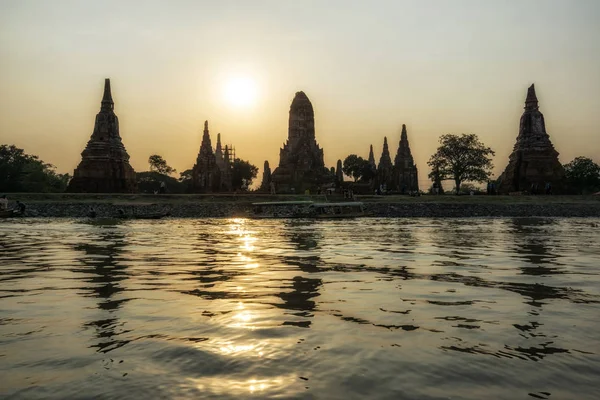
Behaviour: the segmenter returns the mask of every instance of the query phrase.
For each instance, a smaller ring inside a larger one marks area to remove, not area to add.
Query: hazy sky
[[[214,147],[217,132],[221,132],[224,144],[233,143],[239,156],[261,167],[266,158],[274,168],[279,162],[279,149],[287,138],[288,107],[296,91],[305,91],[315,107],[316,135],[329,167],[353,152],[366,158],[371,143],[379,160],[384,136],[388,137],[393,158],[398,145],[401,124],[407,124],[411,148],[419,168],[421,187],[427,186],[427,161],[436,148],[439,135],[446,133],[475,133],[496,151],[495,172],[500,174],[514,145],[528,85],[535,83],[547,129],[563,164],[582,154],[600,160],[600,0],[506,0],[374,1],[332,0],[214,1],[46,1],[0,0],[0,143],[14,144],[57,166],[59,171],[72,173],[93,130],[94,116],[99,111],[104,77],[110,77],[122,137],[136,171],[147,170],[148,155],[158,152],[179,171],[192,167],[200,146],[203,120],[209,120]],[[259,91],[256,103],[246,107],[233,105],[222,96],[226,84],[236,76],[254,80]]]

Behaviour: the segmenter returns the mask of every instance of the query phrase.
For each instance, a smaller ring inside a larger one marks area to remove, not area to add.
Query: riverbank
[[[253,202],[275,201],[310,200],[317,202],[327,201],[324,196],[245,194],[241,195],[227,194],[194,195],[92,194],[40,194],[25,193],[9,195],[10,200],[19,200],[27,204],[27,215],[34,217],[63,217],[74,218],[86,216],[90,207],[94,208],[100,217],[115,216],[120,207],[129,213],[153,213],[169,210],[173,217],[186,218],[219,217],[244,217],[250,214]],[[600,217],[600,196],[456,196],[446,195],[413,197],[405,196],[362,196],[357,199],[364,202],[368,214],[373,217],[528,217]]]

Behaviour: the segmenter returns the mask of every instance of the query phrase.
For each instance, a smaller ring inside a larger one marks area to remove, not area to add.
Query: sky
[[[72,173],[93,130],[95,115],[100,109],[104,78],[110,78],[121,135],[136,171],[148,170],[148,156],[160,153],[178,172],[193,167],[200,146],[204,119],[208,121],[214,148],[217,133],[221,133],[223,145],[234,144],[237,157],[248,160],[261,169],[267,159],[272,169],[279,164],[279,149],[286,140],[289,107],[296,91],[305,91],[315,108],[316,137],[329,167],[352,153],[366,158],[371,143],[378,161],[386,135],[393,158],[399,143],[401,125],[406,123],[422,189],[428,186],[426,162],[437,148],[439,136],[446,133],[474,133],[496,151],[494,175],[502,173],[515,142],[528,86],[534,82],[547,130],[563,164],[580,155],[600,160],[600,1],[594,0],[451,0],[352,0],[126,1],[0,0],[0,144],[13,144],[56,166],[58,171]],[[239,88],[246,101],[233,101],[227,91],[240,80],[255,88],[255,98]]]

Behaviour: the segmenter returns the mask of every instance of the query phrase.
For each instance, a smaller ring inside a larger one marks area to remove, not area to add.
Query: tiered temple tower
[[[378,185],[385,185],[388,191],[393,188],[393,166],[390,155],[388,146],[387,137],[384,137],[384,142],[383,147],[382,154],[380,158],[377,170],[377,176],[376,180]]]
[[[92,135],[81,155],[82,159],[75,171],[72,179],[68,184],[67,192],[109,193],[131,193],[137,190],[135,172],[129,163],[129,156],[122,142],[120,135],[118,118],[114,112],[114,104],[111,92],[110,79],[105,79],[104,93],[101,103],[101,110],[96,116],[94,128]]]
[[[407,134],[406,125],[402,125],[401,137],[394,164],[394,177],[395,185],[400,192],[404,194],[410,191],[419,191],[418,182],[418,173],[409,145]]]
[[[221,136],[219,132],[217,135],[217,141],[215,151],[215,156],[216,162],[220,169],[222,170],[224,166],[225,162],[225,161],[221,144]]]
[[[533,191],[543,192],[547,183],[551,184],[553,193],[560,193],[564,188],[565,171],[558,159],[558,153],[554,148],[546,131],[543,114],[539,110],[538,101],[533,83],[528,89],[524,112],[520,120],[519,134],[512,153],[509,158],[509,162],[503,174],[499,177],[498,191],[502,193],[521,191]]]
[[[331,182],[334,178],[324,164],[323,151],[319,146],[315,137],[315,124],[313,107],[305,92],[297,92],[291,104],[289,114],[288,140],[280,150],[280,157],[279,166],[273,171],[272,180],[275,184],[278,193],[288,193],[292,191],[298,193],[308,189],[314,190],[323,183]]]
[[[377,167],[375,159],[372,145],[370,145],[370,149],[368,159],[369,164],[376,170]]]
[[[196,162],[192,170],[192,187],[194,192],[200,193],[220,191],[221,183],[221,173],[217,163],[217,160],[212,149],[210,136],[208,126],[208,121],[205,121],[201,146],[197,158]]]

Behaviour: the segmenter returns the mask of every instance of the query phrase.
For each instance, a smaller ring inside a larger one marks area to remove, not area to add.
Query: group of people
[[[487,187],[486,191],[488,195],[495,195],[499,194],[497,192],[496,183],[491,181],[487,183]]]
[[[534,195],[541,194],[542,192],[540,189],[540,186],[536,183],[532,183],[530,189],[530,193]],[[546,195],[551,195],[552,193],[552,186],[550,182],[546,182],[544,186],[544,187],[543,191]]]
[[[7,196],[3,194],[0,198],[0,211],[8,211],[9,202]],[[17,200],[16,202],[16,206],[13,210],[13,212],[17,212],[21,214],[24,214],[26,209],[26,205],[23,203]]]

